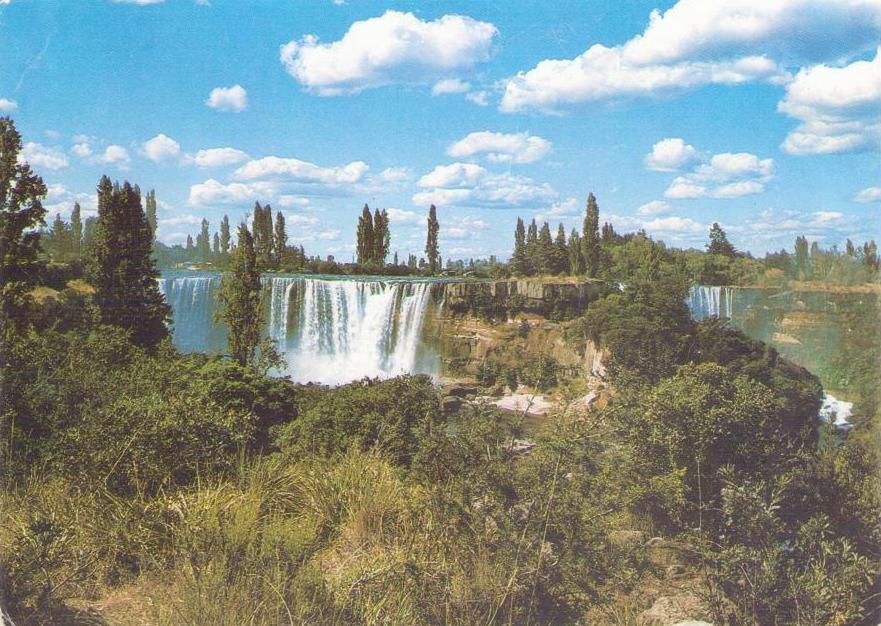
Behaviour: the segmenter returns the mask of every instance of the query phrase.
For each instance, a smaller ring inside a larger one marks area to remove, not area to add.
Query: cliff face
[[[602,296],[608,289],[604,282],[593,280],[570,281],[560,280],[524,279],[453,283],[445,284],[445,307],[451,315],[508,319],[520,313],[527,313],[555,319],[567,319],[583,314],[588,303]]]

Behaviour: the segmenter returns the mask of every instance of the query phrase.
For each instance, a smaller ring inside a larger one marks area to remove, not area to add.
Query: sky
[[[0,114],[13,117],[26,145],[21,156],[47,181],[49,220],[80,202],[86,215],[95,214],[95,187],[102,174],[157,190],[160,241],[179,244],[207,217],[214,232],[225,213],[234,223],[245,219],[256,200],[285,212],[290,241],[315,254],[352,259],[357,218],[364,203],[390,211],[393,251],[423,255],[427,206],[437,204],[443,258],[509,257],[517,216],[579,228],[588,192],[596,194],[602,218],[621,232],[639,229],[678,247],[703,247],[710,224],[718,221],[738,248],[759,254],[791,245],[798,234],[827,245],[881,238],[881,118],[881,0],[662,0],[381,2],[376,0],[0,0]]]

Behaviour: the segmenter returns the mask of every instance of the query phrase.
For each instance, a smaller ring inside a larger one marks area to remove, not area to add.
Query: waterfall
[[[733,289],[729,287],[695,285],[690,288],[688,299],[688,306],[694,319],[700,321],[709,317],[733,318]]]
[[[407,373],[433,373],[437,370],[435,360],[423,343],[423,323],[432,301],[432,284],[427,281],[346,279],[293,276],[264,276],[262,280],[266,319],[265,334],[273,339],[286,364],[284,372],[296,381],[339,384],[367,376],[384,378]],[[220,275],[163,277],[158,284],[173,308],[174,342],[183,351],[222,352],[226,350],[226,332],[222,325],[214,325],[213,318]]]

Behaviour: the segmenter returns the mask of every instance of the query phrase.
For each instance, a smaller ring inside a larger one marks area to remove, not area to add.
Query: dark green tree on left
[[[96,290],[94,300],[99,310],[101,323],[120,327],[131,332],[132,340],[138,345],[153,346],[169,335],[167,324],[170,320],[170,308],[158,288],[156,280],[160,275],[151,257],[152,251],[153,232],[142,205],[140,191],[127,181],[121,186],[113,183],[104,175],[98,185],[98,215],[93,241],[90,246],[87,262],[88,278]]]
[[[3,343],[26,323],[27,317],[24,313],[27,302],[27,292],[37,279],[39,244],[39,227],[45,225],[44,217],[46,212],[42,205],[47,189],[41,178],[33,172],[27,163],[17,161],[22,145],[20,135],[10,117],[0,117],[0,260],[0,325],[3,335]],[[0,356],[6,351],[0,345]]]

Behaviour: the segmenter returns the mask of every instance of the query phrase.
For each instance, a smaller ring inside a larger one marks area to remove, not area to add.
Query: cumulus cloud
[[[33,169],[58,170],[69,166],[69,160],[62,150],[53,146],[48,146],[34,142],[27,142],[23,147],[19,155],[19,160],[30,164]]]
[[[59,214],[65,219],[68,219],[71,211],[75,203],[81,204],[81,214],[83,218],[97,215],[96,197],[94,193],[75,192],[71,190],[63,184],[56,184],[47,185],[47,195],[43,203],[44,207],[50,215]]]
[[[97,160],[102,163],[112,164],[123,169],[130,163],[130,157],[128,152],[123,146],[112,144],[107,146],[102,154],[97,157]]]
[[[249,158],[245,152],[231,147],[222,147],[199,150],[193,158],[193,162],[200,168],[210,168],[227,166],[241,163]]]
[[[455,158],[466,158],[478,155],[485,155],[488,160],[495,162],[511,162],[521,164],[529,163],[539,160],[550,153],[552,146],[551,142],[538,136],[531,136],[527,133],[507,134],[488,131],[481,131],[471,133],[448,147],[447,154]]]
[[[696,166],[688,173],[675,177],[663,196],[672,199],[686,199],[704,197],[725,199],[764,192],[765,184],[774,178],[775,164],[772,158],[761,159],[750,153],[721,153],[712,156],[709,160]]]
[[[881,47],[871,61],[860,60],[841,67],[818,65],[801,70],[787,87],[785,96],[778,105],[778,110],[802,122],[786,138],[781,147],[786,153],[797,155],[843,153],[878,147],[881,131],[878,115],[878,108],[881,101]]]
[[[218,111],[233,112],[240,112],[246,110],[248,106],[248,95],[246,90],[241,85],[237,84],[231,87],[217,87],[211,90],[208,98],[205,102],[206,105]]]
[[[0,112],[11,112],[16,111],[18,107],[17,102],[13,100],[5,98],[0,98]]]
[[[823,60],[850,57],[876,46],[881,15],[878,0],[846,0],[839,2],[816,0],[734,0],[730,2],[708,2],[704,0],[681,0],[665,12],[654,10],[644,31],[623,44],[611,47],[596,44],[574,59],[543,60],[532,69],[518,74],[507,81],[500,109],[510,112],[532,109],[555,111],[567,105],[618,97],[646,96],[710,84],[735,84],[757,80],[785,81],[787,76],[780,66],[805,65]]]
[[[854,197],[854,201],[861,203],[872,203],[881,201],[881,187],[869,187],[858,192]]]
[[[342,167],[324,167],[294,158],[286,158],[270,156],[247,162],[233,173],[234,177],[241,180],[272,179],[303,183],[319,183],[327,185],[334,185],[351,184],[359,182],[369,169],[368,165],[362,161],[353,161]]]
[[[203,206],[217,204],[241,204],[246,206],[257,201],[263,202],[276,196],[278,192],[277,186],[271,183],[264,182],[246,183],[233,183],[225,184],[213,179],[209,179],[201,183],[192,185],[190,189],[188,203],[194,206]]]
[[[437,82],[433,85],[431,92],[433,96],[464,93],[468,92],[471,87],[469,83],[461,80],[453,78],[454,79],[444,79]]]
[[[648,169],[656,171],[677,171],[699,159],[700,154],[693,146],[686,144],[682,138],[665,138],[655,143],[651,151],[644,159],[645,164]]]
[[[181,154],[180,144],[173,139],[162,133],[160,133],[143,144],[143,154],[150,160],[154,162],[161,162],[166,160],[179,158]]]
[[[639,206],[636,213],[641,216],[650,216],[657,215],[669,212],[671,210],[671,206],[667,202],[659,200],[654,200]]]
[[[73,145],[70,150],[75,156],[86,159],[92,155],[92,150],[90,144],[87,142],[81,142]]]
[[[425,216],[412,211],[395,208],[388,208],[387,210],[390,221],[396,224],[420,224],[424,222]]]
[[[450,77],[450,73],[471,67],[490,58],[493,39],[498,32],[494,25],[458,15],[445,15],[433,21],[423,21],[413,14],[389,10],[379,17],[354,22],[340,40],[330,43],[320,43],[317,35],[308,35],[281,46],[280,59],[288,73],[309,90],[319,95],[328,96],[357,93],[365,89],[398,83],[424,83]]]
[[[518,207],[533,204],[550,204],[558,195],[551,186],[545,183],[539,183],[527,177],[517,176],[507,173],[498,174],[490,172],[478,164],[458,162],[446,165],[440,165],[420,178],[417,184],[425,190],[413,195],[412,200],[415,205],[422,206],[433,204],[444,206],[489,207]]]
[[[471,92],[465,95],[465,98],[469,101],[479,106],[488,106],[489,102],[489,92],[484,90],[477,91]]]

